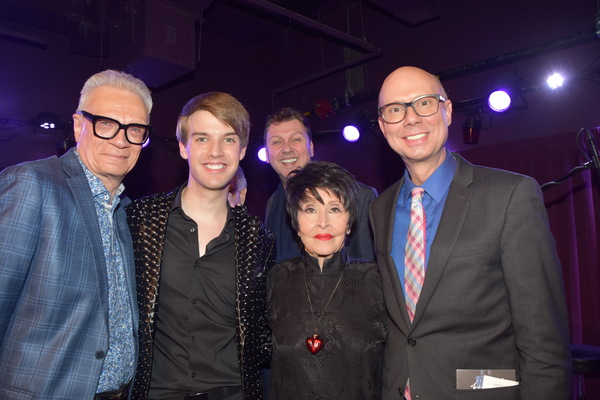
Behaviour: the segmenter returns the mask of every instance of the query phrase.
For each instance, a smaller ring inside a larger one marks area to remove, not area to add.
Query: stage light
[[[355,142],[359,139],[361,134],[360,133],[359,129],[353,125],[347,125],[347,126],[343,128],[342,133],[344,138],[349,142]]]
[[[267,148],[263,147],[257,152],[257,156],[261,162],[267,162],[266,149]]]
[[[314,111],[316,116],[320,119],[325,119],[329,117],[330,115],[334,114],[332,105],[330,101],[326,100],[320,100],[315,104],[315,108]]]
[[[34,119],[39,127],[47,130],[50,129],[54,129],[58,128],[59,120],[58,116],[56,114],[48,112],[42,112]]]
[[[505,91],[501,90],[497,90],[490,94],[488,98],[488,104],[491,109],[496,112],[503,112],[507,110],[510,106],[511,102],[511,98],[509,94]]]
[[[477,144],[481,129],[482,125],[479,115],[473,114],[468,116],[468,118],[464,121],[463,126],[463,140],[465,144]]]
[[[366,137],[368,133],[373,127],[373,125],[370,113],[363,109],[360,109],[353,113],[350,118],[346,119],[346,125],[342,130],[342,134],[345,140],[352,143],[358,141],[361,137]]]
[[[554,73],[548,77],[546,81],[547,84],[549,88],[553,90],[563,86],[565,80],[563,76],[558,73]]]

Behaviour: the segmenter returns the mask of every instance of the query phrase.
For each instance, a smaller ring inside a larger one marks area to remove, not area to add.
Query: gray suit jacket
[[[39,399],[73,400],[93,399],[98,383],[104,357],[108,350],[108,288],[102,241],[94,203],[87,179],[72,150],[60,158],[53,157],[8,168],[0,174],[0,299],[0,398],[4,400]],[[122,201],[115,214],[121,240],[127,243],[123,250],[126,264],[126,274],[135,328],[138,322],[132,245]]]
[[[423,288],[418,302],[414,322],[410,324],[394,261],[390,256],[396,203],[403,180],[399,181],[373,201],[370,212],[375,239],[376,257],[381,271],[385,301],[389,315],[389,334],[384,363],[384,399],[400,399],[409,375],[413,399],[428,399],[546,399],[567,400],[571,389],[571,366],[567,312],[560,266],[538,183],[531,178],[509,172],[474,166],[453,153],[459,164],[451,185],[439,227],[431,249]],[[520,384],[515,387],[475,390],[456,390],[456,369],[514,369]]]

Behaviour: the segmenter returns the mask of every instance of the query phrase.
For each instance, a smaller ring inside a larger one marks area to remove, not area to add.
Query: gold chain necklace
[[[319,317],[315,324],[315,317],[313,308],[309,292],[308,287],[306,272],[306,265],[304,271],[304,280],[306,293],[308,300],[312,317],[313,327],[313,334],[306,339],[306,344],[309,351],[314,355],[318,353],[323,347],[325,342],[318,334],[318,328],[322,318],[326,311],[336,291],[340,284],[346,268],[347,264],[342,271],[338,280],[327,302],[323,311]]]

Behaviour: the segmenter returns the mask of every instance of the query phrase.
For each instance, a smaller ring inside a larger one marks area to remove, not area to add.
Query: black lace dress
[[[375,263],[348,258],[344,249],[325,262],[322,273],[316,259],[307,254],[281,263],[269,270],[267,279],[269,322],[273,335],[273,353],[270,389],[272,399],[282,400],[295,399],[357,399],[380,399],[383,349],[386,335],[386,317],[379,271]],[[323,349],[314,355],[307,349],[306,340],[315,332],[315,323],[317,333],[324,340]],[[312,313],[306,291],[307,286],[312,306]],[[325,307],[331,296],[331,300],[324,313]]]

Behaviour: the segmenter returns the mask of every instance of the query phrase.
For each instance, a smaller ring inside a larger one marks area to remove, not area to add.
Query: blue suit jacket
[[[101,235],[91,191],[84,172],[72,150],[60,158],[52,157],[7,168],[0,176],[0,398],[6,400],[38,398],[68,400],[93,399],[109,343],[108,330],[108,292],[106,270]],[[127,244],[124,248],[126,276],[133,309],[134,333],[137,337],[138,314],[135,297],[135,281],[131,240],[122,201],[115,213],[120,239]]]

